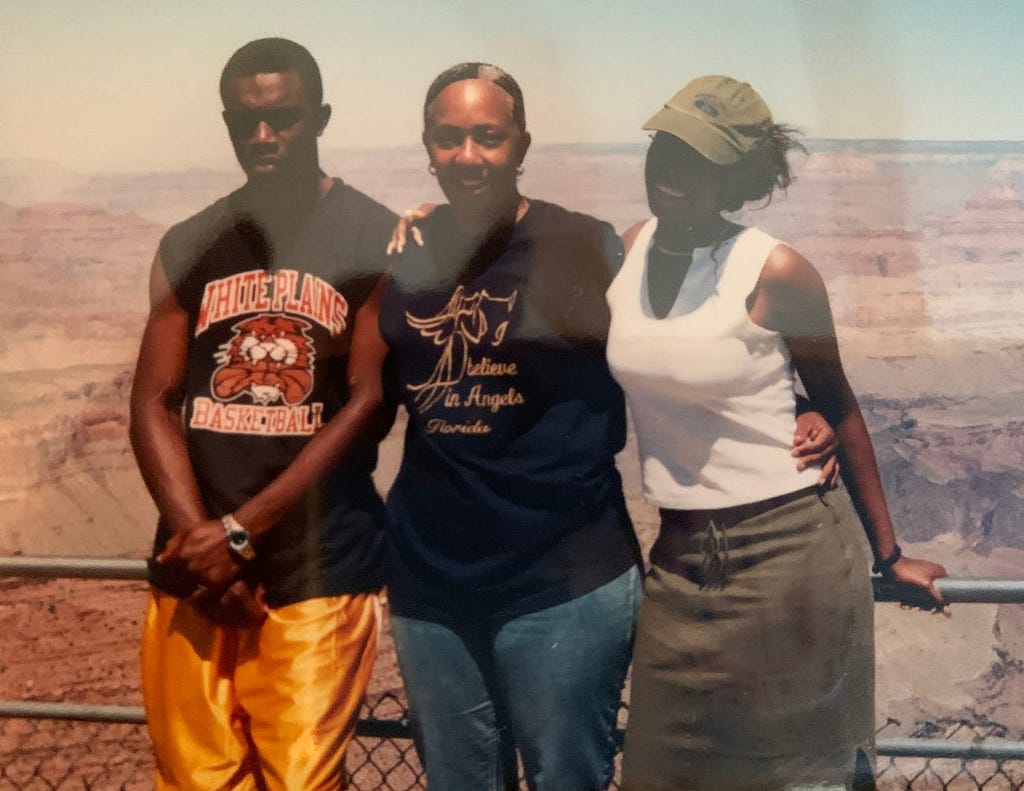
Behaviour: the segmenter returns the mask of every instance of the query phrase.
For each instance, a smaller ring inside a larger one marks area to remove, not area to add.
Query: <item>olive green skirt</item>
[[[757,504],[715,511],[663,511],[662,531],[652,551],[635,652],[623,765],[623,791],[763,791],[811,786],[852,788],[859,752],[861,772],[873,756],[874,708],[873,605],[862,528],[845,492],[806,491]]]

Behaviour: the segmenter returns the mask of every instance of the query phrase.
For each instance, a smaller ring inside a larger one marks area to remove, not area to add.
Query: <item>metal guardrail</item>
[[[0,700],[0,718],[67,720],[89,722],[103,722],[127,724],[145,724],[146,720],[143,708],[138,706],[130,706],[33,701],[20,701]]]
[[[889,757],[946,758],[965,760],[1024,760],[1024,742],[992,738],[987,738],[979,743],[916,737],[896,739],[879,739],[876,744],[877,755]],[[936,580],[936,586],[949,604],[972,603],[1024,604],[1024,580],[953,578]],[[918,588],[889,581],[879,577],[872,577],[874,598],[877,603],[897,603],[934,609],[934,602],[926,593]]]
[[[1024,580],[1001,579],[945,578],[936,581],[936,585],[943,596],[950,603],[981,603],[1020,604],[1024,603]],[[879,577],[872,577],[875,602],[895,602],[916,606],[921,605],[932,606],[932,599],[918,588],[885,580]]]
[[[943,739],[913,738],[878,740],[877,753],[888,757],[917,758],[948,758],[964,760],[1024,760],[1024,742],[990,738],[977,742],[956,741]]]
[[[10,556],[0,558],[0,577],[54,578],[58,577],[133,580],[146,580],[147,568],[145,560],[78,557]],[[990,738],[977,742],[964,742],[941,739],[903,738],[878,740],[876,747],[879,756],[896,757],[1007,760],[1024,760],[1024,742]],[[0,701],[0,717],[34,719],[56,719],[141,724],[145,722],[143,709],[136,707],[32,701]],[[1024,580],[947,578],[935,583],[948,603],[1024,603]],[[875,602],[896,602],[913,606],[934,607],[931,599],[919,589],[875,577],[872,581]],[[374,738],[412,738],[408,722],[402,720],[359,720],[356,735]]]
[[[89,722],[102,722],[140,725],[147,723],[143,707],[128,706],[37,701],[18,701],[0,700],[0,718],[63,720]],[[385,739],[412,738],[410,727],[406,719],[388,720],[370,718],[357,720],[356,735],[361,737]]]
[[[141,559],[89,557],[33,556],[16,555],[0,557],[0,577],[53,578],[67,578],[142,581],[147,579],[148,570],[146,561]]]
[[[15,555],[0,557],[0,577],[11,576],[31,578],[67,578],[121,580],[147,580],[147,565],[145,560],[120,558],[41,556]],[[937,580],[936,585],[949,603],[1024,603],[1024,580],[999,579],[946,578]],[[897,602],[913,605],[931,605],[931,599],[919,589],[875,577],[872,579],[875,602]]]

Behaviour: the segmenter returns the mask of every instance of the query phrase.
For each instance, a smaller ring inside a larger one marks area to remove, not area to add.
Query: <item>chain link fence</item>
[[[149,741],[145,726],[135,725],[26,719],[0,719],[0,788],[6,791],[80,790],[110,791],[117,788],[126,791],[142,791],[153,788],[153,763]]]
[[[153,788],[154,763],[146,725],[40,719],[0,719],[0,791],[142,791]],[[408,729],[404,696],[396,691],[369,697],[361,713],[361,731],[389,731],[396,735],[380,736],[357,735],[348,751],[347,765],[353,791],[410,791],[426,788],[425,777]]]
[[[0,719],[0,789],[7,791],[142,791],[153,788],[153,760],[145,725],[26,719]],[[1014,791],[1024,788],[1024,759],[998,760],[931,758],[880,757],[877,766],[878,791]],[[352,778],[351,788],[360,791],[409,791],[426,788],[424,776],[412,740],[404,736],[373,737],[362,735],[356,737],[348,755],[348,769]],[[878,729],[879,739],[905,736],[975,743],[988,738],[1007,739],[1024,738],[1024,734],[1011,734],[1004,725],[980,718],[976,721],[948,718],[906,727],[891,718]],[[397,734],[406,730],[404,698],[397,692],[387,692],[369,699],[362,716]]]
[[[356,737],[347,757],[347,767],[352,779],[351,787],[360,791],[379,789],[383,791],[406,791],[426,788],[423,772],[412,740],[408,738],[378,738]],[[404,699],[395,693],[386,693],[368,702],[363,715],[377,719],[406,722],[406,709]]]
[[[0,650],[0,678],[8,688],[0,697],[42,700],[104,699],[117,703],[137,701],[135,642],[138,625],[134,620],[119,627],[109,608],[112,602],[122,602],[120,588],[116,598],[91,599],[76,582],[0,583],[7,620],[0,619],[6,636],[16,641],[33,638],[32,652],[16,662],[9,650]],[[154,768],[150,742],[144,725],[121,722],[45,719],[20,713],[0,718],[0,791],[94,789],[98,791],[152,789]],[[425,788],[425,779],[408,729],[404,693],[385,675],[386,682],[369,695],[347,763],[353,789],[395,791]],[[967,758],[929,757],[879,757],[876,767],[879,791],[1013,791],[1024,788],[1024,761],[1017,747],[1004,758]],[[966,747],[1002,740],[1024,742],[1024,735],[981,715],[901,723],[891,718],[882,723],[877,733],[880,742],[944,740],[967,756]],[[967,601],[1021,601],[1020,582],[953,582],[942,589]],[[121,603],[126,613],[140,612],[144,586],[128,585],[123,595],[138,598]],[[98,651],[84,662],[78,651],[82,632]],[[75,681],[68,674],[68,668],[91,664],[100,663]],[[58,623],[58,614],[71,608],[70,629]],[[100,573],[91,567],[80,572],[91,581]],[[889,594],[876,585],[876,599],[886,601]],[[126,579],[127,571],[114,569],[115,579]],[[930,754],[903,750],[903,756]],[[618,725],[626,724],[623,710]]]
[[[144,725],[40,719],[13,719],[0,719],[0,788],[4,791],[142,791],[153,788],[154,763],[147,731]],[[351,788],[360,790],[405,791],[425,788],[422,770],[410,738],[357,736],[350,749],[347,764],[352,780]],[[404,699],[391,691],[367,700],[361,718],[388,726],[386,730],[401,732],[406,730]]]
[[[894,757],[878,756],[876,774],[879,791],[1016,791],[1024,788],[1024,759],[992,760],[967,760],[946,758]],[[939,739],[976,744],[990,738],[1024,740],[1024,733],[1016,734],[1000,723],[993,722],[982,716],[972,720],[960,718],[944,718],[915,724],[906,729],[900,721],[890,718],[876,731],[879,739],[907,736],[914,738]]]

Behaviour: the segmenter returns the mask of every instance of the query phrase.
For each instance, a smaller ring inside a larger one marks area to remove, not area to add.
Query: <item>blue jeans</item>
[[[613,581],[570,602],[519,617],[499,625],[476,622],[453,627],[393,615],[392,629],[430,789],[434,791],[499,791],[517,788],[515,750],[519,749],[529,787],[534,791],[598,791],[610,784],[617,745],[615,727],[621,692],[631,655],[642,585],[638,569],[634,567]]]

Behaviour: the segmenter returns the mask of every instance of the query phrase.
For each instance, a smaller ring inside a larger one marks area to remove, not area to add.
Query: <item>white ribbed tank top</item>
[[[697,249],[674,305],[664,319],[654,317],[648,296],[647,259],[658,220],[652,219],[644,226],[607,293],[611,316],[607,353],[610,368],[626,394],[637,436],[645,494],[654,505],[676,509],[719,508],[753,502],[815,485],[820,471],[812,468],[799,473],[790,451],[795,425],[794,380],[790,356],[781,335],[752,323],[746,305],[770,251],[780,242],[757,228],[747,227],[712,253],[712,248]]]

